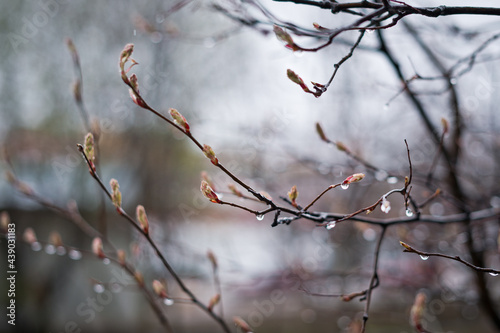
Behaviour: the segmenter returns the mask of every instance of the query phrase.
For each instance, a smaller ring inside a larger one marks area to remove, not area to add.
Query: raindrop
[[[45,248],[45,252],[50,255],[52,255],[56,253],[56,249],[54,245],[50,244],[48,244]]]
[[[104,286],[102,284],[96,283],[98,284],[94,284],[93,289],[96,293],[100,294],[104,292],[105,290]]]
[[[370,242],[375,240],[376,238],[376,233],[373,229],[369,228],[365,230],[364,229],[362,236],[363,234],[363,238],[367,241],[371,241]]]
[[[380,169],[375,172],[375,178],[379,181],[384,181],[388,177],[388,173],[385,171]]]
[[[295,56],[299,58],[300,58],[304,55],[302,51],[294,51],[293,54]]]
[[[260,215],[256,215],[256,219],[259,221],[262,221],[264,219],[264,215],[262,214],[258,214]]]
[[[223,194],[221,193],[216,193],[217,197],[220,199],[224,198],[223,197]]]
[[[392,176],[387,178],[387,183],[392,184],[396,184],[398,182],[398,178],[396,177]]]
[[[32,243],[31,244],[31,248],[32,250],[37,252],[41,250],[42,248],[41,244],[38,242],[34,242]]]
[[[155,18],[157,23],[160,24],[164,22],[165,20],[165,15],[163,14],[157,14]]]
[[[73,249],[69,251],[68,256],[73,260],[78,260],[82,258],[82,253],[80,251]]]
[[[325,227],[327,230],[331,230],[332,229],[336,226],[336,222],[335,221],[327,223]]]
[[[163,36],[160,32],[156,31],[150,35],[150,38],[151,42],[155,43],[155,44],[159,43],[163,40]]]
[[[216,45],[216,41],[215,38],[205,38],[203,41],[203,45],[207,48],[212,48]]]
[[[494,208],[499,208],[500,206],[500,197],[496,196],[493,196],[490,200],[490,205]]]
[[[168,306],[170,306],[174,304],[174,300],[169,298],[165,298],[163,301],[164,304]]]
[[[104,265],[109,265],[110,263],[110,259],[109,258],[105,258],[102,260]]]
[[[342,183],[341,186],[341,188],[345,190],[349,188],[349,183]]]
[[[450,84],[453,85],[455,85],[457,83],[457,79],[455,78],[451,78],[450,80]]]
[[[382,202],[381,207],[381,211],[387,214],[388,214],[391,209],[391,206],[389,201],[385,199]]]
[[[412,217],[414,213],[413,212],[410,208],[407,208],[405,214],[406,212],[406,216],[408,217]]]
[[[58,246],[56,249],[56,253],[61,256],[65,255],[66,253],[66,249],[62,246]]]
[[[490,275],[495,277],[499,275],[499,273],[495,272],[491,272],[489,273]]]
[[[113,283],[111,286],[111,291],[114,293],[118,293],[122,291],[123,289],[122,285],[118,283]]]
[[[429,259],[429,256],[425,255],[420,255],[421,259],[424,260],[424,261]]]

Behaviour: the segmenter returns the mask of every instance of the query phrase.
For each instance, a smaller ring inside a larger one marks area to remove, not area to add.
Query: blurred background
[[[320,99],[304,93],[285,76],[289,67],[307,81],[327,82],[337,61],[347,54],[358,33],[346,33],[338,43],[318,53],[290,52],[276,39],[269,24],[260,31],[244,27],[217,10],[210,1],[123,1],[39,0],[0,2],[0,142],[16,176],[49,202],[62,207],[76,203],[82,216],[95,228],[105,231],[115,247],[124,249],[150,288],[152,279],[166,280],[174,304],[161,305],[176,332],[217,332],[220,328],[204,313],[189,303],[146,243],[106,200],[75,146],[83,142],[86,131],[72,92],[76,74],[65,40],[70,37],[78,51],[83,75],[82,98],[94,128],[100,128],[100,175],[106,185],[112,177],[119,181],[125,210],[132,214],[139,203],[145,206],[151,225],[152,236],[173,266],[204,303],[217,293],[207,250],[218,258],[224,316],[230,324],[232,316],[240,316],[258,332],[348,332],[363,315],[364,301],[343,302],[339,297],[318,297],[310,294],[346,294],[367,289],[374,259],[373,250],[381,229],[360,223],[342,223],[330,231],[303,220],[271,229],[272,215],[260,220],[251,214],[229,207],[210,204],[199,192],[200,172],[206,171],[225,200],[259,209],[265,207],[231,196],[227,187],[233,181],[213,167],[193,144],[159,118],[132,103],[118,72],[118,56],[127,42],[135,45],[133,57],[140,63],[131,70],[138,75],[141,94],[152,107],[165,114],[174,107],[188,119],[194,137],[214,148],[220,161],[253,188],[269,193],[277,202],[296,184],[300,193],[298,201],[304,205],[329,186],[356,172],[366,172],[366,179],[347,190],[332,190],[314,206],[318,211],[348,213],[374,203],[383,193],[402,185],[409,171],[404,138],[409,141],[415,177],[426,175],[437,149],[406,96],[400,95],[401,85],[388,61],[376,51],[376,34],[367,34],[353,57],[342,66],[330,89]],[[3,177],[0,181],[0,207],[17,226],[16,328],[9,326],[2,315],[0,331],[47,332],[162,331],[160,324],[140,290],[118,265],[105,264],[90,252],[92,239],[67,220],[20,194]],[[374,291],[368,328],[370,332],[411,332],[410,309],[417,292],[426,292],[428,305],[425,322],[429,330],[443,332],[494,331],[479,307],[473,274],[464,265],[434,258],[424,261],[417,256],[403,253],[398,240],[410,241],[423,250],[463,255],[466,238],[462,225],[435,226],[421,223],[389,228],[382,247],[380,263],[380,287]],[[500,207],[500,184],[497,170],[500,163],[499,75],[497,58],[500,44],[494,42],[477,58],[473,70],[455,80],[464,118],[463,154],[458,166],[474,208]],[[498,18],[459,16],[436,19],[407,17],[448,68],[467,56],[500,29]],[[396,26],[385,35],[406,75],[435,76],[439,74],[403,27]],[[328,11],[266,0],[261,2],[281,19],[310,27],[313,21],[330,28],[349,23],[352,17],[333,16]],[[450,119],[449,96],[440,80],[414,83],[436,127],[442,118]],[[353,152],[385,172],[375,173],[319,138],[314,128],[319,121],[330,139],[343,142]],[[490,267],[500,267],[497,246],[498,222],[484,222],[484,245]],[[457,212],[446,202],[438,199],[424,209],[424,213],[439,216]],[[64,244],[79,251],[53,254],[49,236],[57,230]],[[403,200],[394,199],[389,215],[375,210],[373,217],[405,216]],[[25,228],[33,228],[41,244],[34,248],[20,240]],[[488,288],[496,301],[500,296],[498,278],[487,276]],[[1,304],[7,304],[6,269],[0,271]],[[419,201],[429,197],[432,192],[416,185],[412,192]],[[451,2],[413,1],[414,6],[434,6]],[[220,1],[219,5],[240,10],[236,3]],[[2,263],[6,260],[6,245],[0,247]],[[317,41],[303,39],[304,46],[317,45]],[[10,167],[2,159],[2,174]],[[494,1],[482,1],[480,5],[496,5]],[[444,168],[437,166],[438,179]]]

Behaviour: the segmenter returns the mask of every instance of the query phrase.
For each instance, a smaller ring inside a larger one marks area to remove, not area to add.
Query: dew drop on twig
[[[56,253],[61,256],[65,255],[66,254],[66,250],[64,246],[58,246],[56,249]]]
[[[69,258],[71,258],[73,260],[78,260],[82,258],[82,253],[80,251],[73,249],[71,249],[68,254]]]
[[[327,223],[325,227],[327,230],[331,230],[332,229],[336,226],[336,222],[335,221]]]
[[[375,177],[377,181],[383,181],[387,179],[388,175],[389,174],[385,171],[381,169],[375,172]]]
[[[342,183],[341,186],[341,188],[345,190],[349,188],[349,183]]]
[[[490,272],[489,275],[494,276],[494,277],[499,275],[499,273],[495,272]]]
[[[170,306],[174,304],[174,300],[169,298],[165,298],[163,301],[164,304],[168,306]]]
[[[398,182],[398,178],[394,176],[389,177],[387,179],[387,183],[392,184],[396,184]]]
[[[45,248],[45,252],[50,255],[52,255],[56,253],[56,249],[54,245],[50,244],[47,244]]]
[[[104,286],[102,284],[98,283],[96,284],[94,284],[93,289],[95,292],[99,294],[104,292],[105,290]]]
[[[264,215],[262,214],[258,214],[260,215],[256,215],[256,219],[259,221],[262,221],[264,219]]]
[[[114,293],[118,293],[122,291],[123,290],[123,286],[121,284],[117,283],[113,283],[111,286],[111,291]]]
[[[429,259],[429,256],[425,255],[420,255],[421,259],[424,260],[424,261]]]
[[[32,243],[31,244],[31,248],[32,250],[37,252],[41,250],[42,248],[41,244],[38,242],[34,242]]]
[[[406,212],[406,216],[408,217],[412,217],[414,213],[413,212],[410,208],[407,208],[405,214]]]

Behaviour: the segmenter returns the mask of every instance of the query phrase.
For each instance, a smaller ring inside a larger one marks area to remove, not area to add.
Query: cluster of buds
[[[297,205],[296,200],[298,196],[299,193],[296,186],[294,186],[296,185],[292,186],[291,190],[287,193],[292,205],[297,208]]]
[[[212,202],[215,203],[221,203],[221,200],[220,200],[215,192],[205,180],[202,180],[201,184],[200,189],[203,195]]]
[[[210,158],[211,163],[217,166],[218,164],[218,160],[213,149],[208,145],[204,144],[203,149],[203,151],[205,155],[209,160]]]
[[[190,127],[185,117],[175,109],[171,108],[170,107],[169,112],[170,114],[175,123],[176,124],[183,129],[186,134],[190,133]]]
[[[141,228],[146,236],[149,232],[149,224],[147,216],[145,210],[144,206],[140,205],[139,204],[136,208],[136,217],[139,222]]]
[[[122,201],[122,197],[121,193],[119,189],[119,184],[117,180],[115,179],[111,179],[110,181],[111,191],[111,195],[112,201],[115,206],[117,209],[121,207]]]

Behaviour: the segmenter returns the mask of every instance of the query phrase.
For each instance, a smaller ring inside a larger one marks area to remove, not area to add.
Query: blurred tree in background
[[[16,303],[16,326],[1,320],[0,331],[80,332],[84,331],[295,332],[435,332],[500,331],[499,297],[500,119],[497,111],[499,8],[493,0],[462,7],[455,1],[236,1],[152,1],[145,5],[130,1],[95,3],[61,0],[0,3],[1,67],[0,75],[2,168],[6,176],[0,183],[0,210],[2,214],[2,261],[8,263],[9,245],[15,237],[15,297],[7,268],[1,271],[1,304]]]

